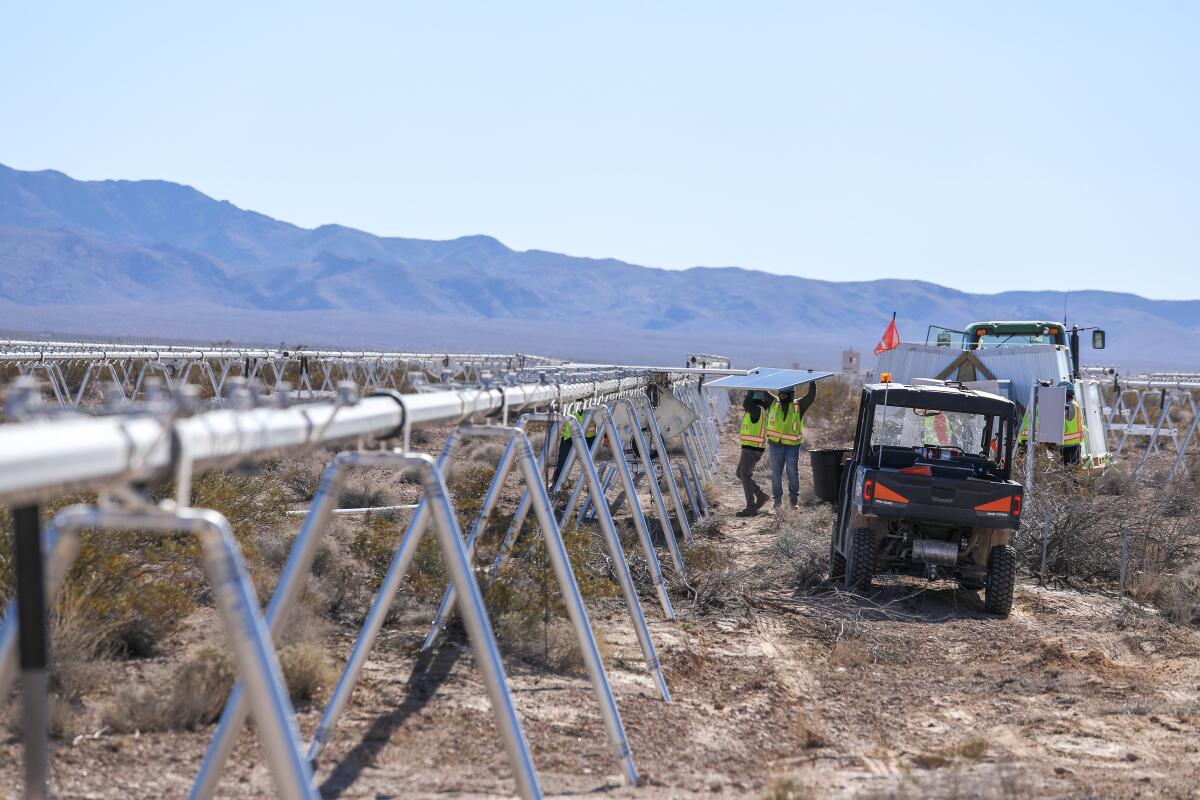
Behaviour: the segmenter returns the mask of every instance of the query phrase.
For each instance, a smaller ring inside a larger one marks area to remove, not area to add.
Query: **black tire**
[[[846,560],[836,549],[836,540],[831,537],[830,551],[829,556],[829,580],[833,582],[844,579],[847,565]]]
[[[990,550],[984,602],[984,608],[987,613],[1003,617],[1009,616],[1012,607],[1017,568],[1017,557],[1014,548],[1008,545],[997,545]]]
[[[829,578],[830,582],[836,582],[844,579],[846,568],[846,558],[837,550],[836,546],[840,525],[839,515],[835,513],[833,519],[830,547],[829,560]]]
[[[868,528],[856,528],[851,532],[849,553],[847,559],[844,586],[847,591],[862,591],[870,588],[875,566],[876,546],[875,533]]]

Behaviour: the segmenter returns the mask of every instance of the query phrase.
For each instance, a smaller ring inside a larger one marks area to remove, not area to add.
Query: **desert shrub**
[[[433,531],[429,531],[418,547],[408,573],[408,585],[415,598],[426,602],[440,600],[448,581],[436,535]]]
[[[832,511],[827,507],[822,507],[812,514],[801,517],[795,514],[776,514],[771,521],[781,527],[771,546],[773,574],[768,577],[771,582],[780,581],[798,588],[806,588],[819,583],[824,579],[828,564],[828,550],[832,524]]]
[[[486,492],[495,471],[495,463],[483,461],[457,461],[451,469],[447,485],[455,501],[455,507],[461,513],[472,513],[478,510],[481,499]]]
[[[666,574],[668,589],[672,596],[684,602],[689,602],[699,610],[727,609],[731,606],[744,605],[747,592],[753,580],[754,570],[739,568],[721,548],[715,546],[708,541],[698,539],[690,544],[681,543],[686,578],[681,577],[672,569],[667,569]]]
[[[92,631],[101,638],[101,648],[114,655],[138,657],[154,653],[163,639],[171,633],[194,608],[198,573],[195,567],[199,546],[193,538],[132,531],[84,533],[79,555],[68,576],[63,596],[79,606],[78,613]]]
[[[351,554],[366,565],[377,577],[377,581],[385,573],[404,530],[391,518],[381,515],[367,514],[355,528],[349,547]]]
[[[387,493],[382,487],[369,485],[357,480],[353,485],[348,485],[343,488],[339,495],[337,504],[339,508],[374,508],[389,505]]]
[[[248,564],[256,557],[256,543],[262,534],[272,532],[286,522],[287,493],[273,470],[259,470],[250,472],[234,471],[230,472],[213,470],[201,474],[193,481],[192,502],[193,507],[215,510],[228,519]]]
[[[321,450],[296,456],[280,464],[277,473],[281,485],[297,502],[310,502],[315,495],[325,468],[332,457],[331,453]]]
[[[1167,481],[1135,480],[1116,466],[1093,481],[1039,455],[1036,462],[1033,491],[1026,497],[1022,525],[1013,541],[1023,565],[1032,572],[1040,570],[1043,532],[1048,519],[1049,530],[1045,579],[1062,581],[1078,588],[1115,589],[1120,579],[1120,565],[1123,536],[1128,535],[1127,589],[1135,599],[1160,605],[1171,619],[1186,621],[1186,610],[1189,580],[1200,560],[1200,516],[1194,504],[1194,489],[1186,480]],[[1018,462],[1015,477],[1024,480],[1024,460]]]
[[[582,665],[576,641],[544,542],[539,534],[527,530],[517,541],[495,580],[485,591],[485,601],[496,631],[498,642],[505,652],[529,663],[553,670],[568,671],[580,669]],[[620,595],[607,550],[599,533],[592,526],[569,526],[562,531],[564,545],[580,592],[584,599],[596,601],[610,600]],[[602,638],[596,638],[603,657],[608,647]]]
[[[102,722],[118,733],[182,730],[191,730],[213,723],[219,718],[237,677],[233,660],[227,648],[205,647],[195,653],[176,668],[170,680],[155,684],[122,687],[102,711]],[[329,687],[337,675],[322,646],[312,641],[284,645],[279,652],[279,661],[285,682],[294,701],[306,701],[316,698]]]
[[[318,642],[300,642],[283,646],[279,652],[279,662],[290,695],[293,701],[310,701],[316,699],[328,690],[337,676],[334,666],[324,647]]]
[[[237,676],[231,658],[226,651],[210,646],[199,651],[179,666],[165,688],[158,685],[122,688],[102,712],[103,723],[119,734],[140,731],[162,731],[176,729],[192,729],[212,723],[219,717]]]
[[[836,447],[848,447],[852,445],[857,422],[859,386],[851,383],[840,377],[834,377],[820,382],[816,397],[805,418],[806,431],[805,438],[810,446],[827,448]]]
[[[763,800],[809,800],[819,795],[813,788],[792,779],[781,779],[774,782],[767,790],[763,796]]]
[[[1200,622],[1200,566],[1194,566],[1181,574],[1163,576],[1158,582],[1152,597],[1153,602],[1165,613],[1170,620],[1178,624],[1194,624]]]

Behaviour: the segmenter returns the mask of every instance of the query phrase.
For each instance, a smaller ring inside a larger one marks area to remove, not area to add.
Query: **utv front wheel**
[[[856,528],[851,532],[849,553],[846,563],[846,570],[844,586],[847,591],[860,591],[870,588],[875,565],[876,545],[874,532],[868,528]]]
[[[986,612],[1006,618],[1011,612],[1016,577],[1017,557],[1014,549],[1008,545],[997,545],[990,550],[985,590],[984,607]]]

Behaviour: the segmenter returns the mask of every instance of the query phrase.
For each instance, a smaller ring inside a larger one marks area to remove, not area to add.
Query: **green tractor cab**
[[[929,326],[925,344],[957,349],[970,350],[1048,344],[1066,348],[1070,354],[1072,375],[1078,378],[1080,374],[1080,357],[1079,328],[1073,327],[1069,329],[1062,323],[1040,321],[993,321],[971,323],[963,331],[937,326]],[[1093,349],[1105,349],[1105,331],[1093,328],[1091,342]]]

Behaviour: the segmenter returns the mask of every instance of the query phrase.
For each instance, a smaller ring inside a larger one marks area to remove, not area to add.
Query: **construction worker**
[[[767,431],[772,478],[773,507],[778,508],[782,506],[783,482],[783,472],[787,469],[789,501],[792,508],[798,507],[799,484],[798,471],[799,454],[804,441],[804,415],[815,399],[817,386],[813,381],[804,397],[796,401],[793,387],[781,391],[778,400],[772,405],[768,414]]]
[[[572,438],[571,427],[565,419],[562,425],[562,434],[558,449],[556,464],[550,483],[551,488],[556,485],[560,476],[572,447]],[[590,448],[594,441],[597,431],[594,420],[587,427],[584,433],[587,446]],[[573,416],[583,425],[584,415],[583,410],[577,410]]]
[[[1066,406],[1064,416],[1062,444],[1058,448],[1064,465],[1071,466],[1079,463],[1086,430],[1083,420],[1082,408],[1076,399],[1074,386],[1068,381],[1062,381],[1057,385],[1066,390]],[[1024,416],[1017,441],[1019,446],[1027,446],[1030,430],[1029,414],[1027,410]]]
[[[1081,459],[1082,446],[1085,436],[1085,429],[1082,409],[1076,398],[1074,386],[1069,382],[1065,381],[1059,384],[1066,389],[1067,406],[1065,412],[1063,432],[1063,442],[1060,451],[1064,465],[1071,466],[1078,464]]]
[[[741,480],[746,502],[745,508],[735,513],[740,517],[753,517],[765,505],[769,497],[753,479],[753,470],[761,458],[767,445],[766,436],[766,425],[768,413],[768,405],[762,392],[755,391],[747,393],[743,400],[743,411],[739,433],[739,441],[741,445],[741,452],[735,475]]]

